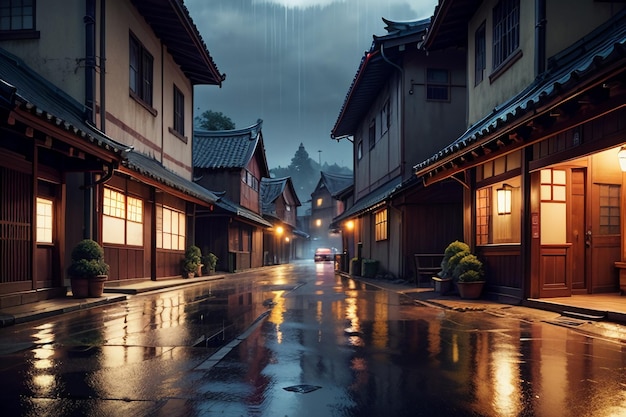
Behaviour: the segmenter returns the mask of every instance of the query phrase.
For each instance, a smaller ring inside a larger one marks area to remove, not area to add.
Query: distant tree
[[[235,123],[227,116],[220,112],[210,110],[206,110],[199,116],[195,116],[195,121],[197,126],[203,129],[212,131],[219,130],[230,130],[235,129]]]

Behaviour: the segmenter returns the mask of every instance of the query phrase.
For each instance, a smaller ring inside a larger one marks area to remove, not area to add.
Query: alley
[[[407,415],[491,416],[618,415],[626,413],[626,349],[623,343],[577,331],[575,326],[555,326],[539,314],[529,315],[488,311],[456,311],[420,305],[405,295],[334,274],[332,263],[300,262],[252,271],[214,282],[134,296],[124,302],[66,314],[50,319],[0,329],[0,381],[4,403],[3,415],[42,416],[98,415],[227,416],[350,416]],[[222,349],[235,339],[232,351]]]

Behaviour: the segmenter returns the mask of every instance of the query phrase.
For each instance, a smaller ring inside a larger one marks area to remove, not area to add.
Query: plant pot
[[[460,297],[464,299],[476,299],[480,297],[482,292],[483,287],[486,281],[474,281],[472,282],[457,282],[457,286],[459,293]]]
[[[104,284],[108,277],[107,275],[100,275],[88,280],[88,287],[89,297],[102,297],[104,289]]]
[[[195,276],[201,277],[202,275],[202,269],[204,265],[203,264],[199,264],[196,271],[195,272]]]
[[[89,279],[80,277],[71,277],[70,280],[71,284],[72,294],[74,298],[87,298],[89,295]]]
[[[361,274],[361,262],[357,259],[352,259],[350,262],[350,267],[349,274],[352,276],[360,276]]]
[[[193,271],[187,271],[184,275],[185,278],[193,278],[195,274]]]
[[[361,270],[362,276],[369,278],[371,278],[375,277],[378,271],[379,263],[379,261],[371,259],[364,259],[362,262]]]
[[[431,277],[434,283],[435,291],[441,294],[441,295],[445,295],[451,293],[453,289],[453,280],[450,278]]]

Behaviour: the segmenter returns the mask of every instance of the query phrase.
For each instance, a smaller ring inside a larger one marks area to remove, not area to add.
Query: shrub
[[[68,269],[68,276],[76,278],[94,278],[99,275],[108,275],[109,271],[109,265],[104,262],[104,251],[98,243],[90,239],[85,239],[78,243],[73,249],[71,255],[71,263]]]
[[[201,264],[202,260],[201,250],[197,246],[193,245],[188,247],[185,252],[185,256],[183,262],[183,267],[184,271],[188,273],[197,271],[199,265]]]
[[[459,282],[470,282],[481,281],[483,276],[483,267],[482,263],[476,256],[472,254],[468,254],[459,261],[454,271],[454,275]]]
[[[464,256],[470,253],[470,247],[465,243],[457,240],[449,244],[445,250],[443,259],[441,263],[441,271],[438,275],[442,278],[454,278],[453,274],[457,264]],[[460,253],[464,253],[464,254],[456,256]]]
[[[218,257],[213,253],[209,252],[206,256],[202,256],[202,263],[208,271],[212,271],[215,270],[218,259]]]

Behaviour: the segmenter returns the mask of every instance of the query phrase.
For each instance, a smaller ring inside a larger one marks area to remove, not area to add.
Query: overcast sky
[[[231,118],[238,128],[250,126],[259,118],[263,120],[263,134],[269,168],[288,166],[300,143],[304,145],[311,158],[352,168],[351,143],[344,139],[339,143],[329,138],[364,52],[370,48],[373,34],[382,35],[386,33],[381,17],[398,21],[414,20],[432,16],[438,0],[184,0],[186,5],[206,44],[219,70],[227,76],[222,88],[215,86],[200,86],[195,89],[195,115],[205,110],[219,111]]]

